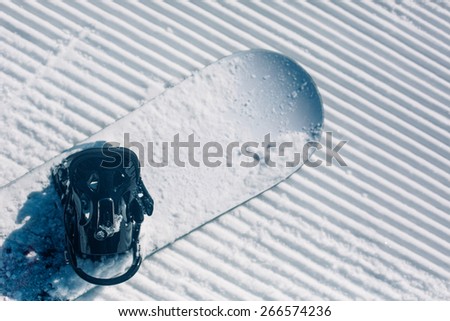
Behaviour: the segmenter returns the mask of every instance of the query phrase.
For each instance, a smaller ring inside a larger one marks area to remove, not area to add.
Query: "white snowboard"
[[[146,217],[141,230],[141,254],[145,257],[275,185],[300,168],[303,163],[293,156],[302,153],[305,142],[319,138],[323,120],[322,103],[316,87],[310,76],[294,61],[280,54],[262,50],[252,50],[231,55],[206,67],[123,118],[94,135],[82,143],[0,189],[0,243],[2,250],[0,265],[0,289],[2,294],[10,298],[22,300],[49,299],[73,299],[94,286],[79,278],[64,262],[64,232],[61,214],[55,205],[58,200],[49,178],[51,167],[73,152],[107,142],[114,142],[133,149],[140,158],[144,183],[155,201],[155,210],[152,217]],[[196,141],[194,148],[180,147],[178,156],[172,147],[177,137],[181,142]],[[261,145],[268,133],[275,144],[271,148]],[[114,271],[117,266],[101,266],[106,271]],[[284,155],[280,155],[279,145],[284,142]],[[166,160],[162,149],[164,145],[168,147]],[[271,163],[265,158],[269,149]],[[164,160],[163,167],[154,165]]]

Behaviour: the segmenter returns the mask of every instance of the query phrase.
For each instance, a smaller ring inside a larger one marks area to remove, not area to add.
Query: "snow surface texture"
[[[276,50],[297,60],[310,72],[320,88],[325,107],[325,130],[332,130],[336,136],[350,141],[341,151],[349,167],[304,168],[281,185],[163,250],[144,263],[138,275],[122,286],[94,289],[80,299],[450,299],[449,161],[449,62],[450,6],[446,3],[268,3],[232,3],[110,4],[1,3],[0,17],[1,127],[1,178],[5,184],[101,129],[203,66],[233,52],[257,47]],[[41,253],[40,260],[51,260],[55,253]],[[33,259],[37,254],[30,248],[25,255]]]

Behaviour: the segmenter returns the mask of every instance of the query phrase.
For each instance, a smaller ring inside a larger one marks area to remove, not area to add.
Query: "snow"
[[[64,297],[75,297],[89,288],[65,265],[57,275],[43,268],[49,262],[61,263],[62,243],[56,243],[54,252],[42,254],[55,236],[51,229],[61,231],[61,222],[52,208],[40,206],[43,197],[52,198],[47,188],[49,168],[45,165],[21,179],[21,188],[11,182],[109,125],[205,65],[233,52],[250,48],[264,48],[279,51],[301,63],[318,84],[325,106],[325,129],[350,142],[342,149],[349,168],[332,167],[304,168],[277,187],[177,241],[145,261],[138,275],[122,286],[90,289],[81,299],[176,299],[450,299],[449,236],[449,114],[449,6],[442,2],[357,3],[264,3],[116,3],[1,3],[0,62],[0,178],[2,203],[1,239],[9,238],[21,254],[12,257],[3,242],[0,264],[0,294],[6,299],[48,298],[50,280],[60,276],[54,283]],[[172,199],[156,186],[150,192],[160,194],[160,200]],[[20,282],[8,282],[15,272],[21,275]],[[290,98],[301,96],[296,90],[288,90]],[[36,243],[35,230],[45,236]],[[315,156],[325,160],[322,151]],[[242,101],[250,106],[254,99]],[[264,171],[262,166],[251,170]]]

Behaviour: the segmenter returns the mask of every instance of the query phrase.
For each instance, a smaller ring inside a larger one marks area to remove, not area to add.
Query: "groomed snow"
[[[349,141],[341,151],[349,167],[304,168],[281,185],[166,248],[145,262],[136,278],[120,286],[93,289],[80,299],[379,299],[450,299],[450,239],[449,166],[450,84],[449,62],[450,8],[446,2],[356,3],[309,2],[289,3],[270,2],[246,3],[156,3],[149,5],[138,3],[35,3],[0,3],[0,95],[1,183],[6,184],[110,124],[205,65],[235,51],[256,48],[276,50],[295,59],[311,73],[321,92],[325,107],[325,130],[333,131],[336,137]],[[18,293],[5,293],[5,285],[12,273],[2,270],[0,286],[8,299],[28,299]],[[28,248],[23,257],[51,261],[54,253],[38,253]],[[42,185],[48,177],[39,177],[34,182]],[[46,194],[35,194],[30,204]],[[2,203],[2,207],[14,209],[15,205]],[[21,241],[27,245],[27,234],[22,234]],[[2,261],[8,251],[2,247]],[[19,214],[5,211],[4,216]],[[23,211],[18,219],[29,216]]]

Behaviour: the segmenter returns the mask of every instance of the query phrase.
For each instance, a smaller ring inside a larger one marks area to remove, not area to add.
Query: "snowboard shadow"
[[[0,270],[0,277],[4,281],[1,291],[3,295],[16,300],[42,300],[51,299],[49,292],[53,288],[52,276],[65,265],[64,256],[64,230],[61,211],[56,207],[58,196],[51,182],[50,185],[41,191],[30,193],[25,203],[18,213],[16,223],[23,225],[11,233],[6,239],[1,249],[3,263]]]

